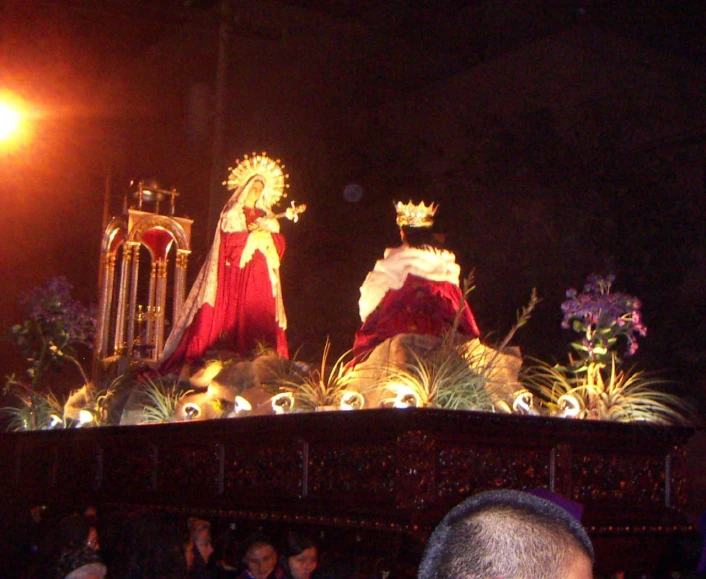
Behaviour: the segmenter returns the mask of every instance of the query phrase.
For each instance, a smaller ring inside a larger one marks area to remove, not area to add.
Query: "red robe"
[[[463,299],[463,293],[459,286],[460,268],[452,252],[428,247],[418,248],[404,245],[386,249],[384,258],[377,261],[360,288],[361,295],[359,304],[362,326],[356,334],[353,347],[354,364],[364,359],[377,345],[399,334],[410,333],[437,337],[452,328],[458,312],[463,307],[456,330],[470,338],[479,337],[479,331],[470,307]]]
[[[356,332],[353,349],[355,362],[362,360],[378,345],[387,339],[404,333],[439,336],[452,327],[463,298],[462,290],[456,285],[447,281],[433,281],[409,274],[401,288],[388,290],[379,304],[371,314],[367,316],[361,328]],[[465,303],[461,314],[457,331],[472,338],[480,334],[470,307]]]
[[[263,252],[257,248],[244,266],[240,267],[241,258],[251,233],[244,231],[227,232],[220,231],[218,247],[217,286],[214,305],[207,302],[202,303],[183,332],[176,348],[161,364],[160,373],[165,374],[178,371],[184,363],[192,364],[201,361],[206,351],[215,348],[232,351],[244,357],[250,356],[259,344],[275,348],[278,354],[288,359],[289,355],[285,331],[277,319],[277,304],[268,262]],[[279,260],[285,251],[285,240],[282,234],[274,232],[259,232],[264,235],[271,235]],[[247,224],[253,223],[256,218],[264,215],[263,211],[244,207]],[[280,276],[277,270],[277,284]]]

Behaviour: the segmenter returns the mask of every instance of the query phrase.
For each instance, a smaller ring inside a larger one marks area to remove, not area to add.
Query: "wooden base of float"
[[[668,555],[675,536],[692,530],[685,515],[685,448],[693,429],[425,409],[383,409],[214,420],[201,422],[3,434],[0,449],[0,491],[8,504],[77,504],[89,501],[106,510],[113,506],[139,506],[254,523],[261,521],[286,527],[301,525],[353,538],[359,547],[368,541],[368,554],[384,554],[399,570],[415,568],[427,536],[448,509],[476,491],[499,488],[529,489],[547,488],[584,505],[583,522],[594,539],[597,552],[596,568],[601,572],[653,569]]]

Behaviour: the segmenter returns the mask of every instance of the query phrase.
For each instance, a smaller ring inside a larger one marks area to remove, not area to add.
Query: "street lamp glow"
[[[22,113],[16,108],[5,102],[0,102],[0,141],[6,141],[12,139],[19,130],[22,120]]]

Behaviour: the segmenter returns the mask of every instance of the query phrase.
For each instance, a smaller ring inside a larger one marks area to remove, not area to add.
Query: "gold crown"
[[[396,223],[400,228],[404,226],[421,228],[428,227],[432,227],[434,222],[433,218],[439,206],[432,202],[428,207],[423,201],[417,205],[410,200],[407,204],[398,201],[395,205],[397,213]]]
[[[259,154],[253,153],[251,157],[245,155],[242,161],[236,159],[236,166],[229,169],[230,173],[228,179],[223,183],[232,191],[246,184],[253,176],[258,175],[262,177],[265,183],[265,187],[261,196],[261,203],[268,208],[275,204],[283,197],[287,196],[285,190],[289,185],[285,182],[289,175],[283,172],[285,165],[279,160],[274,160],[267,156],[266,152]]]

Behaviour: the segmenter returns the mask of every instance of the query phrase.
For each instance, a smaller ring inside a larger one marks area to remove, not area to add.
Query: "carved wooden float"
[[[691,529],[685,515],[685,447],[692,429],[426,409],[387,409],[238,418],[187,423],[1,434],[0,489],[8,502],[28,504],[73,504],[91,500],[105,509],[118,505],[136,505],[230,519],[343,530],[358,541],[370,541],[371,552],[384,548],[400,569],[414,569],[427,535],[448,509],[472,493],[491,488],[547,488],[584,505],[583,521],[595,542],[599,571],[652,569],[667,556],[674,535]]]

